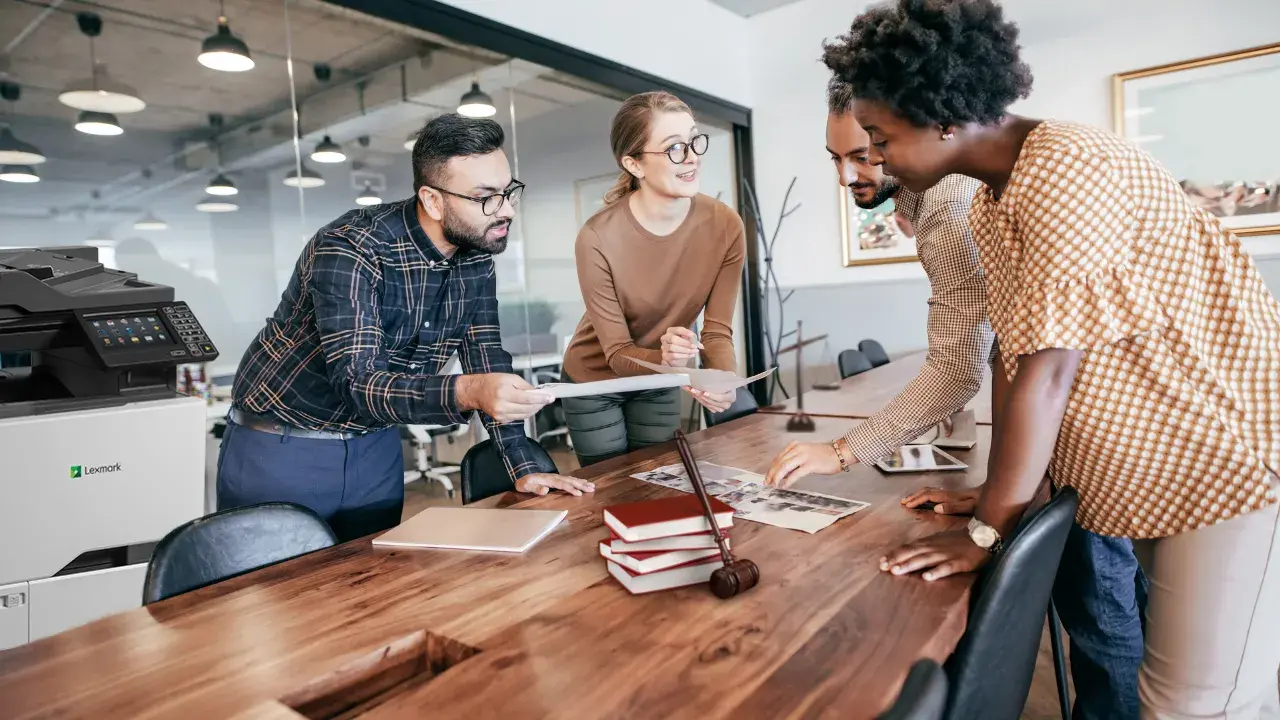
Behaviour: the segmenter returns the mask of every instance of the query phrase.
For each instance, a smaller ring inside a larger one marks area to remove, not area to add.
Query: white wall
[[[449,4],[516,28],[748,107],[753,103],[747,67],[752,48],[747,45],[747,20],[706,0],[498,0],[442,0]]]
[[[798,176],[793,198],[804,205],[785,222],[776,253],[775,266],[781,286],[804,286],[923,278],[918,263],[851,268],[842,268],[835,175],[824,148],[826,68],[820,63],[821,43],[846,31],[855,15],[872,3],[846,0],[805,0],[749,19],[750,46],[770,51],[753,53],[750,67],[757,190],[767,225],[775,223],[789,179]],[[1021,114],[1085,122],[1110,129],[1110,77],[1114,73],[1280,41],[1280,2],[1225,0],[1212,6],[1202,0],[1085,0],[1069,3],[1051,3],[1046,0],[1005,0],[1006,14],[1021,25],[1025,59],[1036,77],[1032,96],[1012,109]],[[1256,256],[1279,244],[1274,238],[1245,240]],[[1236,121],[1229,108],[1223,108],[1224,132]]]

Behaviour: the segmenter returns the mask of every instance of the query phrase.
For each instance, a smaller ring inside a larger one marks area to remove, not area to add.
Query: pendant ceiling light
[[[307,189],[320,187],[325,184],[324,178],[304,164],[301,167],[301,175],[296,168],[290,171],[285,177],[283,182],[286,186]]]
[[[366,183],[363,190],[356,199],[356,204],[363,206],[369,206],[381,204],[383,200],[371,188],[370,184]]]
[[[461,97],[457,112],[463,116],[479,118],[491,117],[496,114],[496,108],[491,97],[482,91],[477,81],[473,81],[471,89]]]
[[[167,223],[155,216],[152,212],[148,211],[145,215],[134,223],[134,229],[151,231],[160,230],[164,230],[169,227]]]
[[[8,126],[0,128],[0,164],[11,164],[34,165],[45,162],[47,158],[34,146],[20,140],[13,135]]]
[[[340,163],[345,161],[347,157],[340,146],[332,141],[329,135],[325,135],[323,139],[316,147],[309,157],[314,161],[324,163]]]
[[[238,204],[226,199],[215,197],[207,197],[195,205],[195,209],[202,212],[215,213],[233,212],[239,209]]]
[[[39,149],[32,145],[22,141],[14,135],[8,125],[0,126],[0,165],[35,165],[44,163],[47,159]],[[10,103],[10,113],[13,114],[12,105],[20,98],[20,86],[15,83],[3,82],[0,85],[0,97]]]
[[[202,65],[211,69],[228,72],[242,72],[250,70],[255,66],[246,43],[231,33],[225,14],[225,4],[220,2],[220,13],[216,32],[204,40],[198,60]]]
[[[32,183],[39,182],[39,177],[33,167],[29,165],[5,165],[0,168],[0,181],[15,183]]]
[[[59,95],[59,101],[68,106],[79,110],[121,114],[139,112],[147,106],[134,88],[112,78],[104,65],[97,64],[94,39],[102,33],[102,19],[94,13],[78,13],[77,19],[80,29],[90,40],[91,75],[88,79],[76,81],[68,85]]]
[[[114,136],[122,134],[124,131],[115,115],[110,113],[91,111],[82,111],[79,115],[75,126],[76,130],[88,134],[102,136]]]
[[[205,189],[207,194],[217,196],[232,196],[238,193],[238,189],[234,184],[226,175],[220,173],[211,180]]]

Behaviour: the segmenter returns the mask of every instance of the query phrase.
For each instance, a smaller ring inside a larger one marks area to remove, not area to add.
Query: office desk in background
[[[870,417],[892,400],[917,376],[924,363],[926,352],[918,352],[896,359],[885,365],[842,380],[838,390],[810,390],[804,393],[804,411],[812,416],[856,419]],[[985,373],[982,387],[965,408],[974,410],[978,425],[991,425],[991,375],[989,370]],[[785,401],[763,408],[761,412],[773,414],[794,414],[798,408],[797,398],[793,397]]]

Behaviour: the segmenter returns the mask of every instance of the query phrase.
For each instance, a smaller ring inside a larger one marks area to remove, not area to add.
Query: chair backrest
[[[503,461],[491,439],[487,439],[471,447],[465,455],[461,463],[461,487],[463,504],[468,504],[503,492],[515,490],[514,483],[509,474]],[[540,473],[559,473],[558,469],[550,456],[540,443],[531,438],[527,438]]]
[[[867,371],[873,369],[873,366],[865,354],[858,350],[854,349],[850,349],[841,352],[838,357],[838,363],[841,379],[844,379]]]
[[[946,720],[1018,720],[1029,693],[1053,585],[1069,531],[1079,504],[1077,492],[1069,487],[1059,490],[1048,503],[1024,520],[998,559],[986,567],[972,590],[967,630],[945,665],[951,687]]]
[[[890,359],[881,344],[877,341],[873,339],[864,339],[858,343],[858,350],[862,352],[870,362],[873,367],[879,367],[889,363]]]
[[[711,427],[741,418],[756,412],[759,407],[754,395],[745,387],[739,387],[736,392],[735,400],[728,409],[719,413],[712,413],[703,409],[707,427]]]
[[[155,602],[317,550],[333,546],[338,541],[329,526],[311,510],[293,503],[272,502],[223,510],[185,523],[167,534],[157,545],[148,565],[143,590],[143,605]]]
[[[946,706],[948,687],[946,675],[941,666],[931,659],[920,659],[912,666],[893,706],[878,716],[875,720],[941,720]]]

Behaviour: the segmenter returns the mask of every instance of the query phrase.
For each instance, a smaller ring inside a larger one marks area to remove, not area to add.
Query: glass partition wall
[[[222,355],[203,371],[228,385],[247,345],[272,313],[308,239],[318,228],[358,206],[412,197],[410,151],[416,130],[437,114],[461,110],[490,116],[503,126],[514,176],[527,185],[505,253],[497,258],[503,340],[520,370],[555,375],[562,353],[584,310],[573,258],[577,232],[619,172],[608,147],[610,121],[627,93],[563,72],[318,0],[168,0],[47,3],[7,0],[0,7],[0,38],[9,48],[3,79],[3,125],[13,137],[34,149],[42,161],[4,162],[25,169],[0,173],[0,246],[95,244],[104,263],[174,287],[204,323]],[[702,192],[738,207],[733,127],[702,116],[711,143],[703,159]],[[746,367],[739,331],[740,371]]]

